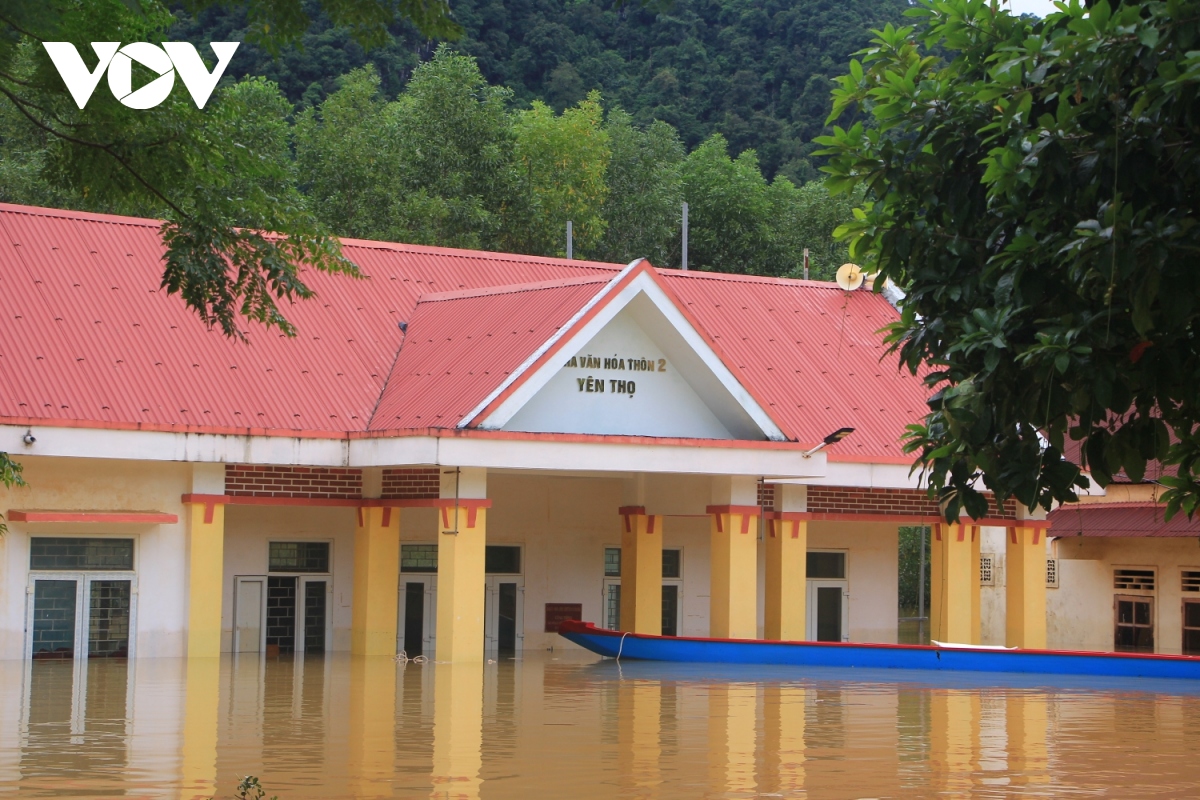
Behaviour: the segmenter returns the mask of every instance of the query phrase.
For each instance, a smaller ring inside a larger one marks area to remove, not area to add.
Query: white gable
[[[550,363],[543,364],[480,422],[479,428],[513,431],[743,440],[781,439],[785,437],[650,276],[638,275],[613,297],[601,299],[599,311],[566,342]]]

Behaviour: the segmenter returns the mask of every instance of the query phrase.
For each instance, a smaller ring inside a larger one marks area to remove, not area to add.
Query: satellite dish
[[[852,291],[861,287],[864,282],[865,276],[863,271],[858,265],[851,263],[844,263],[837,271],[835,281],[844,291]]]

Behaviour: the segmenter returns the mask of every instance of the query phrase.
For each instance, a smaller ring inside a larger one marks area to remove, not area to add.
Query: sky
[[[1054,10],[1051,0],[1005,0],[1014,14],[1031,14],[1042,17],[1050,13]]]

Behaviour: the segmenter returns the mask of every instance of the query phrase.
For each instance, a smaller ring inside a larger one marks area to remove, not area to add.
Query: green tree
[[[274,300],[304,298],[310,293],[298,276],[299,263],[330,271],[354,272],[337,246],[293,193],[272,193],[268,187],[279,187],[282,165],[255,140],[240,136],[237,99],[224,103],[219,96],[201,111],[179,90],[155,109],[129,110],[104,90],[94,92],[84,110],[76,107],[40,42],[74,42],[91,70],[96,65],[88,43],[98,41],[162,41],[175,19],[163,3],[153,0],[49,0],[35,3],[7,3],[0,12],[0,95],[9,105],[0,115],[19,114],[46,142],[45,153],[26,165],[37,164],[44,179],[66,195],[82,197],[84,204],[114,209],[136,208],[165,217],[163,236],[166,247],[163,286],[183,299],[209,325],[237,338],[245,335],[240,317],[293,332]],[[304,0],[278,0],[250,5],[250,35],[269,45],[282,45],[302,35],[312,23],[305,8],[320,7],[335,23],[348,27],[364,45],[387,42],[389,24],[404,17],[432,36],[456,34],[445,0],[331,0],[307,6]],[[194,12],[215,5],[219,0],[193,0],[188,5]],[[25,175],[25,183],[36,196],[37,183]]]
[[[885,27],[838,85],[833,115],[857,108],[873,121],[873,128],[859,122],[824,139],[834,189],[865,188],[867,201],[843,232],[868,270],[879,270],[907,291],[901,319],[889,334],[905,365],[928,376],[930,414],[910,431],[909,448],[944,502],[948,518],[986,513],[981,481],[1002,498],[1013,496],[1030,508],[1073,499],[1086,482],[1077,466],[1063,459],[1067,436],[1079,441],[1090,473],[1102,486],[1119,470],[1140,481],[1148,458],[1178,464],[1178,477],[1167,478],[1168,512],[1197,509],[1200,403],[1195,327],[1200,316],[1200,272],[1192,267],[1199,247],[1200,153],[1194,120],[1200,76],[1200,3],[1182,1],[1066,4],[1043,20],[1015,17],[982,0],[924,0],[909,13],[921,21],[918,29]]]
[[[501,244],[518,252],[548,255],[565,253],[566,223],[572,220],[576,252],[586,254],[598,245],[606,227],[602,211],[608,192],[605,176],[611,154],[608,134],[604,127],[599,93],[593,92],[578,104],[558,115],[547,105],[536,100],[529,110],[518,112],[513,122],[517,199],[511,209]]]
[[[402,240],[441,245],[474,248],[494,246],[499,236],[502,210],[512,203],[515,190],[513,162],[514,136],[506,105],[512,93],[504,87],[487,85],[474,58],[458,55],[444,46],[437,50],[432,60],[417,68],[403,95],[397,101],[394,114],[399,150],[399,174],[406,197],[401,216],[408,233]]]
[[[372,67],[368,66],[345,75],[340,87],[316,108],[307,109],[298,115],[294,129],[297,166],[302,186],[323,224],[339,235],[363,238],[388,239],[397,221],[397,206],[403,199],[400,182],[399,139],[394,112],[379,91],[379,79]]]
[[[845,194],[831,196],[823,181],[812,181],[798,187],[785,177],[777,176],[767,191],[770,210],[767,224],[771,232],[771,253],[776,262],[763,266],[766,273],[794,278],[803,277],[803,251],[806,247],[810,252],[809,279],[832,281],[838,267],[850,259],[847,244],[834,238],[833,233],[837,227],[853,220],[854,196]]]
[[[681,170],[682,196],[689,204],[689,268],[727,272],[760,273],[770,259],[766,252],[772,247],[767,223],[771,210],[767,181],[762,176],[754,151],[744,151],[735,160],[729,157],[725,137],[715,134],[686,157]]]
[[[606,226],[596,253],[598,258],[624,264],[643,256],[659,267],[679,267],[682,193],[679,171],[686,152],[676,130],[664,122],[656,121],[644,129],[634,125],[631,115],[619,109],[609,111],[605,126],[611,149],[607,178],[609,192],[602,211]]]

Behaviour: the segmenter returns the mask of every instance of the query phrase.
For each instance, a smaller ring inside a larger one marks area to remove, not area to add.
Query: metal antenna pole
[[[566,258],[569,260],[573,259],[573,222],[569,220],[566,224]]]
[[[803,278],[808,281],[809,278],[810,255],[808,248],[803,248]]]
[[[682,268],[685,272],[688,268],[688,203],[684,202],[682,206]]]

